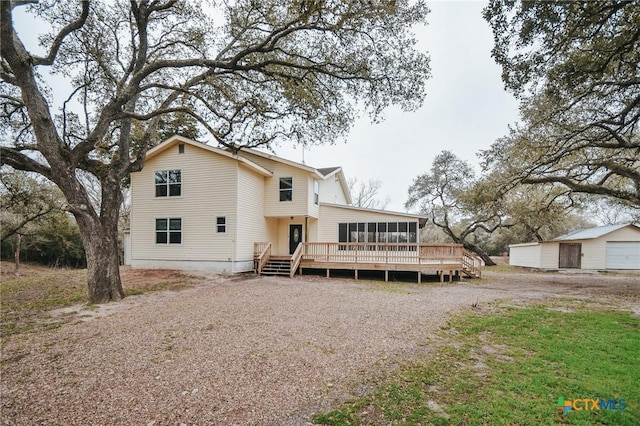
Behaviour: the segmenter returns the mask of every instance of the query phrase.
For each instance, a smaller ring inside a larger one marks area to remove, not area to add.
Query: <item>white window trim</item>
[[[163,217],[154,217],[154,241],[155,245],[160,246],[178,246],[183,244],[184,238],[184,222],[182,217],[172,217],[167,216]],[[170,219],[180,219],[181,228],[180,229],[180,243],[170,243]],[[158,231],[156,227],[156,220],[163,219],[167,220],[167,231]],[[166,232],[167,236],[167,243],[157,243],[157,232]]]
[[[217,216],[216,219],[216,233],[225,234],[227,231],[227,216]],[[224,219],[224,223],[223,224],[219,224],[218,221],[220,219]],[[222,231],[220,231],[220,227],[222,227],[225,229]]]
[[[284,176],[279,178],[278,185],[279,190],[278,194],[278,198],[279,202],[293,202],[293,196],[294,180],[293,176]],[[281,188],[281,184],[283,179],[291,179],[291,188],[287,189],[283,189]],[[287,200],[282,200],[281,197],[282,193],[286,191],[290,191],[291,195],[291,199]]]
[[[174,168],[170,169],[164,169],[154,170],[153,174],[154,194],[154,199],[164,200],[169,199],[179,199],[183,197],[184,191],[184,173],[183,169],[177,169]],[[180,195],[172,195],[174,196],[169,195],[169,184],[167,181],[167,196],[156,196],[156,187],[159,185],[155,181],[155,176],[157,172],[162,172],[165,171],[180,171]]]
[[[315,180],[313,182],[313,189],[314,201],[314,205],[319,205],[319,199],[320,185],[319,181]]]

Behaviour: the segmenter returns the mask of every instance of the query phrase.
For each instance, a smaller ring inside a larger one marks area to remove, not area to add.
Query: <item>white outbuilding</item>
[[[640,227],[634,224],[619,224],[588,229],[573,232],[549,241],[510,245],[509,265],[545,269],[577,269],[600,270],[640,270]]]

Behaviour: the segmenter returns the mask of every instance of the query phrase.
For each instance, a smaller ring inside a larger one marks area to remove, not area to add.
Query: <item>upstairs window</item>
[[[155,193],[156,197],[179,196],[181,195],[181,170],[164,170],[155,172]]]
[[[282,201],[292,201],[293,195],[293,177],[284,177],[279,179],[279,199],[282,203]]]
[[[156,236],[156,244],[181,244],[182,240],[182,225],[181,218],[161,218],[156,220],[155,226]]]
[[[319,183],[318,181],[314,181],[314,204],[318,205],[319,203]]]

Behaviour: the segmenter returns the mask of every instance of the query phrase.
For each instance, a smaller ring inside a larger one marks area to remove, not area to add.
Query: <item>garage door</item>
[[[606,269],[640,269],[640,242],[606,242]]]

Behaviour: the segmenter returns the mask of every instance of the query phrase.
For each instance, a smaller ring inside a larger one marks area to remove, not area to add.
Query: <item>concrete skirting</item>
[[[231,274],[232,273],[247,272],[255,270],[253,260],[232,262],[228,261],[182,261],[139,259],[131,259],[131,265],[133,268],[150,269],[171,269],[189,271],[193,271]]]

